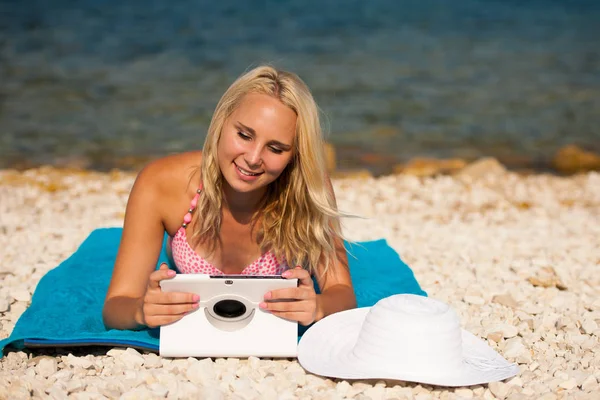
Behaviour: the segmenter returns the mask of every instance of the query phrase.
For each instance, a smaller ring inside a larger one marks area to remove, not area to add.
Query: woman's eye
[[[247,140],[251,139],[250,138],[250,136],[249,136],[244,133],[240,131],[238,131],[238,137],[239,135],[242,139]]]
[[[276,154],[281,154],[283,151],[281,149],[273,147],[271,147],[271,151]]]

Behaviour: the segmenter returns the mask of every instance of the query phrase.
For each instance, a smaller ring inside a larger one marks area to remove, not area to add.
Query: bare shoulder
[[[181,212],[189,206],[189,202],[200,183],[201,151],[193,151],[166,156],[153,161],[146,165],[139,173],[135,183],[136,189],[147,194],[155,199],[154,203],[161,216],[163,224],[168,232],[180,226]]]
[[[196,184],[195,179],[199,180],[199,171],[201,160],[201,151],[175,154],[163,157],[155,160],[146,165],[139,173],[135,183],[139,182],[146,189],[162,195],[177,192],[181,193],[191,184]]]

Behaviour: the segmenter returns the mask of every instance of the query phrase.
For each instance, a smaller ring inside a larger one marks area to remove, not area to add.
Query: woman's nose
[[[262,151],[260,146],[256,145],[249,148],[244,157],[249,167],[257,167],[261,165],[262,161],[261,157],[261,153]]]

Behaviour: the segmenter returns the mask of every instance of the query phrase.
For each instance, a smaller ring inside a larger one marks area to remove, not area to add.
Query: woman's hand
[[[161,290],[160,283],[162,280],[171,279],[176,275],[175,271],[169,269],[164,262],[160,268],[152,273],[149,278],[147,288],[137,319],[139,324],[152,328],[172,323],[183,318],[183,316],[199,307],[199,295],[188,293],[172,292],[166,293]]]
[[[260,308],[267,310],[273,314],[289,320],[293,320],[305,326],[309,325],[315,321],[317,317],[318,307],[318,298],[314,288],[313,281],[308,271],[300,267],[297,267],[284,272],[282,276],[287,279],[298,279],[299,283],[298,287],[281,289],[276,290],[266,293],[264,297],[265,301],[260,304]]]

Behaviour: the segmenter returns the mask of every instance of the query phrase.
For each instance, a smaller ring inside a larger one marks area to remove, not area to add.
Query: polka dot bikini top
[[[200,256],[192,249],[187,240],[186,229],[192,218],[192,214],[196,207],[202,189],[201,185],[191,202],[190,207],[186,215],[184,216],[182,225],[171,240],[172,257],[175,265],[181,274],[196,273],[214,275],[224,275],[224,273],[213,265]],[[244,275],[279,275],[284,271],[289,269],[285,259],[279,261],[271,251],[268,251],[251,264],[245,267],[241,274]]]

